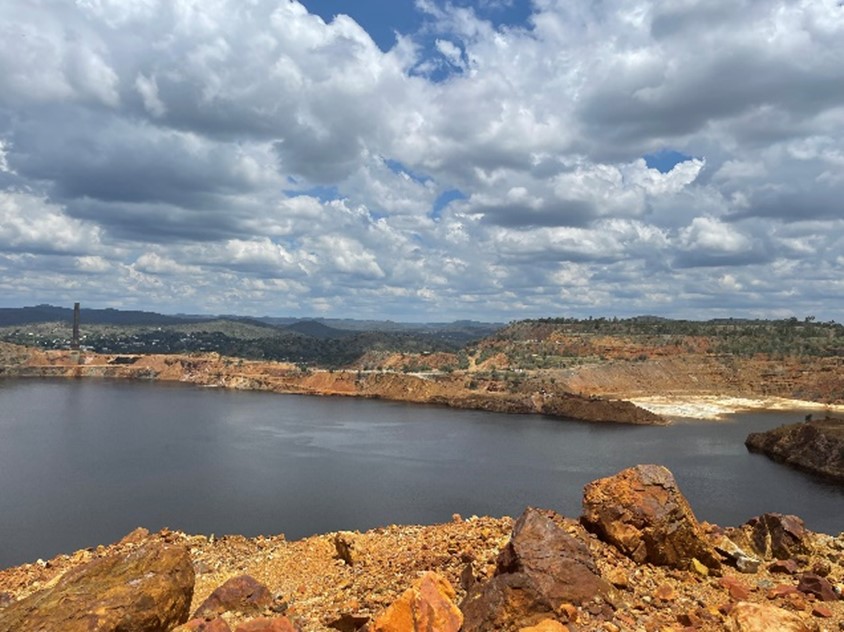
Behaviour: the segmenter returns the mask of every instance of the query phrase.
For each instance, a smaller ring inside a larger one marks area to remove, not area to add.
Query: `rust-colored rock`
[[[722,587],[727,590],[731,598],[737,601],[742,601],[748,599],[750,591],[748,587],[738,580],[732,577],[722,577],[719,582]]]
[[[555,520],[553,512],[528,508],[514,525],[510,541],[499,556],[495,577],[487,582],[475,585],[469,592],[461,607],[465,617],[464,632],[530,626],[553,614],[564,604],[579,604],[609,597],[613,589],[598,573],[588,548],[582,542],[567,534]]]
[[[770,564],[768,568],[771,573],[775,573],[791,575],[795,575],[799,569],[797,562],[791,558],[786,560],[778,560]]]
[[[584,543],[568,534],[554,520],[554,512],[528,507],[514,525],[511,539],[498,558],[497,574],[524,572],[532,578],[541,594],[545,596],[555,608],[565,602],[580,604],[593,599],[597,596],[605,597],[611,593],[611,586],[600,575],[589,551]]]
[[[818,575],[810,573],[806,573],[800,577],[797,589],[804,594],[811,594],[823,601],[838,601],[839,598],[834,589],[833,585],[826,579]]]
[[[212,592],[210,596],[199,606],[193,616],[203,618],[210,618],[228,611],[234,611],[246,614],[250,614],[259,612],[272,603],[272,596],[267,588],[249,575],[241,575],[228,580]]]
[[[797,555],[807,553],[809,549],[806,539],[807,532],[801,519],[797,516],[774,513],[767,513],[751,519],[744,526],[749,529],[750,544],[756,553],[767,559],[774,558],[784,560],[792,558]]]
[[[455,592],[448,580],[433,572],[428,572],[420,578],[380,615],[375,620],[370,627],[370,632],[458,632],[463,622],[463,615],[454,603]]]
[[[0,611],[0,632],[109,632],[157,632],[171,629],[187,620],[194,586],[194,573],[188,550],[181,546],[168,546],[155,541],[130,551],[93,560],[68,572],[53,587],[33,594]]]
[[[657,465],[637,465],[613,476],[588,483],[584,489],[582,522],[586,528],[614,546],[638,563],[648,562],[687,570],[694,557],[711,569],[720,569],[720,560],[706,538],[685,498],[680,491],[671,472],[667,468]]]
[[[727,629],[733,632],[816,632],[817,626],[813,623],[807,622],[799,616],[772,605],[743,602],[739,602],[731,610],[726,623]]]
[[[271,618],[258,618],[242,624],[235,629],[235,632],[297,632],[297,629],[286,616]]]

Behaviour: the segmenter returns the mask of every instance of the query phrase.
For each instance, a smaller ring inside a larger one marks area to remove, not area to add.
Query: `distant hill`
[[[283,330],[300,334],[320,339],[337,339],[346,338],[356,335],[355,331],[333,328],[317,321],[310,320],[308,321],[300,321],[283,327]]]
[[[199,318],[168,316],[152,312],[133,310],[118,310],[110,308],[102,309],[93,309],[81,307],[81,318],[85,323],[92,324],[162,326],[180,324],[188,322],[197,322],[204,319]],[[29,324],[53,322],[71,322],[73,318],[73,309],[44,304],[35,306],[18,308],[0,308],[0,326],[16,326]]]

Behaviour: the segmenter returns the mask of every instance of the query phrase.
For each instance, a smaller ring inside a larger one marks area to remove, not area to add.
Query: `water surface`
[[[532,416],[520,416],[348,398],[328,398],[216,390],[174,384],[86,380],[0,380],[0,568],[115,540],[140,525],[155,531],[165,526],[193,533],[285,534],[291,539],[325,531],[368,528],[391,523],[431,523],[449,520],[453,514],[518,515],[527,504],[551,508],[571,517],[579,515],[583,484],[637,463],[659,463],[670,467],[699,519],[734,526],[767,510],[799,514],[813,530],[837,533],[844,528],[844,488],[786,468],[745,450],[746,434],[803,418],[801,412],[741,414],[726,422],[688,422],[666,427],[596,425]]]

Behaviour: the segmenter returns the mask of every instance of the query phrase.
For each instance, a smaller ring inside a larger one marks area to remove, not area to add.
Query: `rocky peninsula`
[[[337,532],[290,542],[280,535],[258,537],[189,535],[167,530],[151,534],[140,528],[116,543],[0,571],[0,632],[178,631],[235,632],[351,631],[365,629],[372,632],[517,630],[528,632],[602,631],[759,630],[829,631],[844,629],[844,536],[808,532],[798,517],[767,513],[734,528],[699,523],[667,468],[642,464],[585,486],[580,519],[561,516],[551,510],[529,508],[517,519],[455,516],[450,523],[427,526],[388,526],[363,533]]]
[[[828,416],[815,420],[810,414],[804,422],[786,425],[764,432],[750,434],[745,442],[749,450],[765,454],[776,461],[844,483],[844,419]]]

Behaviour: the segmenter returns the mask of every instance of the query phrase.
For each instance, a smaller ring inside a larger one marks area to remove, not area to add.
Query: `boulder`
[[[499,556],[496,574],[515,573],[524,573],[530,577],[541,594],[556,606],[565,602],[581,604],[598,596],[607,597],[612,591],[610,584],[602,578],[586,545],[564,531],[562,527],[554,521],[554,512],[528,507],[514,525],[511,538]]]
[[[471,588],[461,606],[464,616],[464,632],[498,629],[510,629],[530,626],[554,615],[563,604],[582,604],[596,600],[609,600],[613,593],[612,587],[599,574],[586,544],[569,535],[556,521],[554,512],[528,508],[514,525],[511,539],[499,556],[495,576],[488,582],[476,584]]]
[[[234,611],[246,614],[253,614],[261,611],[272,604],[273,599],[267,587],[248,575],[242,575],[230,579],[214,590],[204,602],[198,607],[193,616],[197,618],[210,618],[229,611]]]
[[[69,571],[52,587],[33,594],[0,611],[0,632],[40,632],[44,631],[79,632],[157,632],[171,629],[187,620],[194,587],[194,573],[189,553],[184,546],[170,546],[154,541],[127,552],[119,553],[96,559]]]
[[[720,561],[715,551],[708,541],[686,500],[680,491],[671,472],[667,468],[657,465],[637,465],[613,476],[588,483],[584,490],[582,524],[588,529],[638,563],[646,562],[683,569],[688,569],[694,558],[714,571],[720,568]]]
[[[775,558],[783,560],[793,558],[795,555],[809,553],[809,548],[806,537],[807,533],[803,521],[797,516],[774,513],[767,513],[751,519],[744,526],[749,529],[750,545],[756,553],[767,559]]]
[[[420,578],[380,615],[374,621],[369,628],[369,632],[459,632],[463,623],[463,615],[454,603],[455,591],[447,579],[434,572],[427,572]]]
[[[815,632],[818,628],[814,623],[805,621],[797,615],[775,606],[745,602],[738,602],[730,611],[726,624],[726,629],[732,632]]]
[[[839,598],[832,584],[826,579],[818,575],[810,573],[805,573],[800,577],[797,588],[801,593],[813,595],[820,600],[829,602],[834,601],[838,601]]]

